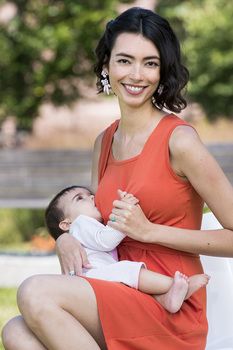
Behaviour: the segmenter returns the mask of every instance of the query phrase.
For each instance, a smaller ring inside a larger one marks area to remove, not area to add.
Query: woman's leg
[[[28,326],[46,348],[50,350],[59,350],[70,349],[68,350],[86,349],[95,350],[106,349],[104,338],[99,318],[96,300],[94,292],[89,283],[84,279],[76,276],[52,275],[39,275],[28,278],[20,287],[18,293],[18,305],[25,321]]]
[[[21,316],[17,316],[9,321],[4,327],[2,331],[2,341],[5,349],[8,350],[47,350],[35,336],[27,326]]]

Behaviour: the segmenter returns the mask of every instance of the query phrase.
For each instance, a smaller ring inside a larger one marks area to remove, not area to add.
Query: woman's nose
[[[133,80],[138,81],[142,80],[142,74],[140,65],[134,64],[136,65],[132,65],[131,71],[130,74],[130,78]]]

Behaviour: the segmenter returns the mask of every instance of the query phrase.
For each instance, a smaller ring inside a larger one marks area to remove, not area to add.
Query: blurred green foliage
[[[16,12],[9,21],[0,21],[0,44],[1,48],[0,63],[0,121],[9,115],[16,115],[19,127],[30,128],[34,117],[38,114],[38,109],[42,102],[50,101],[56,105],[69,104],[80,96],[80,87],[84,83],[94,85],[93,67],[95,46],[103,31],[106,21],[114,17],[116,13],[116,5],[120,2],[128,3],[133,5],[132,1],[102,0],[69,0],[65,1],[41,0],[13,0],[9,2]],[[181,40],[186,59],[186,63],[191,73],[191,82],[189,86],[189,95],[191,99],[202,104],[210,119],[214,119],[220,115],[232,117],[232,73],[233,51],[232,44],[233,28],[232,24],[233,12],[233,7],[230,0],[160,0],[156,11],[171,22]],[[9,1],[0,0],[0,12],[3,7]]]
[[[4,324],[11,318],[18,314],[19,312],[16,301],[16,297],[17,289],[15,288],[0,288],[0,311],[1,309],[0,316],[0,334]],[[2,344],[1,337],[0,338],[0,350],[4,350],[4,348]]]
[[[20,127],[30,128],[32,124],[32,119],[37,115],[40,104],[45,101],[50,101],[57,105],[71,102],[79,96],[80,90],[80,78],[85,78],[85,82],[93,82],[92,68],[96,43],[102,33],[106,20],[114,16],[114,6],[117,0],[69,0],[65,1],[39,0],[11,0],[10,3],[16,13],[9,21],[0,23],[0,45],[1,49],[0,62],[0,120],[9,115],[17,116]],[[0,1],[0,6],[5,5],[9,1]]]
[[[198,0],[194,1],[186,0],[161,0],[157,9],[158,13],[167,18],[171,23],[178,35],[182,40],[182,46],[186,59],[186,63],[190,72],[190,84],[188,90],[191,99],[200,103],[204,108],[209,119],[214,119],[220,116],[233,118],[233,107],[232,103],[233,93],[233,47],[232,43],[233,33],[233,27],[232,23],[233,13],[233,9],[232,2],[228,0]]]
[[[9,244],[18,243],[30,240],[32,236],[38,232],[40,227],[44,227],[44,210],[38,209],[12,209],[0,209],[0,223],[1,221],[0,230],[0,246],[2,245]]]

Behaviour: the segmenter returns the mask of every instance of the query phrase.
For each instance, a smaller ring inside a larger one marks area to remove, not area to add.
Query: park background
[[[115,96],[97,96],[93,71],[95,45],[107,21],[130,6],[141,6],[155,10],[161,15],[168,18],[181,41],[184,60],[190,71],[190,81],[187,92],[188,106],[180,115],[197,129],[202,139],[219,161],[230,180],[233,181],[233,148],[232,73],[233,51],[232,45],[233,29],[232,23],[233,9],[231,0],[197,0],[193,1],[171,0],[118,1],[114,0],[73,0],[66,1],[32,0],[0,1],[0,132],[0,256],[6,257],[32,255],[37,256],[54,254],[54,242],[49,236],[44,226],[43,213],[50,197],[63,187],[72,183],[89,184],[91,151],[96,135],[120,115]],[[0,284],[0,329],[6,320],[17,312],[15,301],[16,290]],[[0,276],[6,273],[6,260],[0,260]]]

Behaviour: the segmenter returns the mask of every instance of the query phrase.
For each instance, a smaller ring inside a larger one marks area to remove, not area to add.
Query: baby
[[[148,270],[143,262],[127,261],[118,261],[117,252],[116,248],[126,235],[108,226],[102,225],[102,218],[98,209],[95,205],[93,194],[87,188],[78,186],[72,186],[61,190],[51,201],[46,210],[45,217],[47,228],[55,240],[64,232],[68,232],[78,239],[87,252],[88,259],[91,265],[91,269],[83,269],[83,275],[90,278],[94,278],[111,281],[120,282],[137,289],[144,293],[151,294],[165,309],[171,313],[177,312],[181,307],[184,301],[188,298],[196,291],[207,284],[209,280],[209,276],[205,274],[199,274],[188,277],[177,270],[173,278]],[[119,191],[122,200],[135,205],[139,202],[134,196],[125,192]]]

